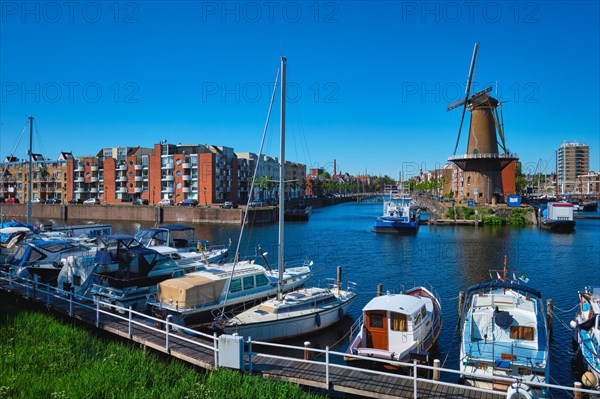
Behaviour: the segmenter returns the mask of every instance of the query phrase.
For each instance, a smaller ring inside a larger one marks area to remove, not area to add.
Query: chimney
[[[333,173],[333,175],[334,177],[337,173],[336,165],[336,161],[334,158]]]

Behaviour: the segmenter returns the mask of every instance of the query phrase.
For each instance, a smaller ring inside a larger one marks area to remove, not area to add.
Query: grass
[[[100,339],[85,330],[62,324],[51,317],[33,312],[24,312],[17,315],[3,315],[0,325],[0,398],[48,398],[52,399],[75,398],[175,398],[179,399],[206,398],[274,398],[299,399],[320,397],[303,391],[296,385],[265,380],[255,376],[248,376],[235,371],[223,369],[206,374],[200,374],[194,368],[176,360],[164,360],[153,354],[145,352],[134,346]]]

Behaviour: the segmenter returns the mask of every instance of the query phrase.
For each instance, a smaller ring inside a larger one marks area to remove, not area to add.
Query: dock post
[[[249,335],[248,340],[248,348],[249,354],[248,352],[249,370],[249,375],[252,375],[252,354],[253,356],[252,349],[252,339]]]
[[[218,370],[218,338],[216,332],[214,332],[213,335],[213,345],[215,370]]]
[[[441,362],[439,359],[435,359],[433,363],[434,370],[433,371],[433,380],[438,381],[440,380],[440,370],[439,370]]]
[[[380,283],[378,283],[377,288],[377,296],[381,296],[382,294],[382,284]]]
[[[418,397],[417,394],[417,382],[418,374],[417,363],[417,359],[413,360],[413,398],[415,399]]]
[[[305,341],[304,344],[304,349],[305,347],[304,354],[304,360],[309,360],[309,354],[308,347],[309,349],[311,344],[310,341]]]
[[[574,399],[582,399],[582,393],[579,389],[583,388],[582,387],[582,383],[580,382],[575,382],[574,385],[575,390],[574,391]]]
[[[33,298],[36,299],[37,293],[37,285],[38,275],[36,274],[34,274],[33,279]]]
[[[49,308],[50,306],[50,285],[48,284],[46,284],[46,307]]]
[[[73,287],[70,287],[69,290],[69,316],[72,317],[73,315]]]
[[[337,268],[337,276],[336,283],[338,290],[341,290],[342,272],[342,268],[343,267],[339,266]]]
[[[129,308],[128,323],[128,335],[129,339],[132,339],[132,307],[130,304]]]
[[[325,359],[326,371],[326,385],[328,390],[330,389],[329,374],[330,367],[329,358],[329,346],[326,346],[326,351],[325,355],[326,355]]]
[[[458,316],[459,320],[460,320],[462,316],[462,312],[464,305],[465,299],[465,295],[464,291],[460,291],[459,293],[458,308]]]
[[[173,316],[171,315],[167,315],[166,320],[165,326],[166,336],[166,352],[169,353],[170,353],[169,337],[170,325]]]
[[[547,303],[547,312],[548,322],[548,326],[550,337],[552,336],[553,328],[553,300],[548,298]]]
[[[100,299],[97,299],[96,302],[96,327],[99,327],[100,323],[100,316],[99,307]]]

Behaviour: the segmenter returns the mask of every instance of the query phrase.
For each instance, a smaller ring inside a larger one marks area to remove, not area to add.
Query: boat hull
[[[350,299],[335,306],[322,311],[306,314],[291,318],[284,318],[270,322],[264,322],[252,324],[236,325],[226,326],[223,331],[228,334],[236,333],[246,338],[250,337],[254,340],[259,341],[278,341],[312,333],[332,325],[340,321],[345,317],[355,298],[353,295]]]
[[[383,220],[379,219],[374,222],[374,231],[377,233],[384,233],[407,234],[417,234],[419,227],[419,220],[412,222],[408,222],[388,220]]]
[[[541,227],[546,230],[553,232],[562,233],[569,233],[574,231],[575,221],[571,220],[560,220],[546,219],[542,220]]]

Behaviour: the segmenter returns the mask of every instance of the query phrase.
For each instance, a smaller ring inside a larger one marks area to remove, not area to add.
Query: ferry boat
[[[579,309],[574,320],[571,323],[571,327],[575,329],[574,340],[579,348],[579,353],[587,370],[582,377],[582,382],[586,388],[595,389],[600,390],[600,303],[600,288],[593,288],[586,287],[584,290],[579,292]]]
[[[347,354],[365,356],[380,359],[406,362],[412,357],[422,359],[436,342],[442,327],[442,311],[439,298],[432,289],[428,289],[422,286],[418,286],[398,294],[387,294],[371,299],[362,310],[362,315],[351,328],[350,339],[350,344],[347,350]],[[349,356],[344,359],[350,363],[364,363],[364,360]],[[387,364],[383,366],[389,368]]]
[[[552,232],[565,233],[573,232],[575,226],[575,222],[573,216],[574,208],[573,204],[564,202],[549,202],[546,209],[541,212],[541,227]]]
[[[478,284],[468,288],[461,321],[462,329],[459,367],[467,384],[480,388],[506,391],[508,397],[518,390],[525,397],[549,397],[547,391],[535,386],[529,386],[528,383],[549,383],[549,336],[540,292],[520,283],[518,279],[507,280],[506,267],[505,262],[503,278],[498,272],[499,280]],[[495,379],[497,377],[520,379],[518,388],[508,382]]]
[[[396,186],[386,186],[384,191],[385,197],[383,201],[383,215],[378,217],[374,224],[374,231],[377,233],[389,233],[414,234],[418,232],[420,221],[420,213],[416,210],[411,208],[412,200],[410,197],[404,196]]]

